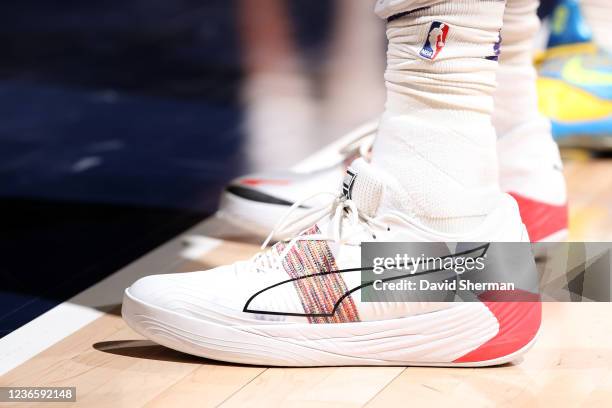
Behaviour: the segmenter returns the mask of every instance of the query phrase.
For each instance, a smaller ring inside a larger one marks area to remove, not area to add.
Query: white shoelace
[[[281,254],[277,256],[270,250],[261,252],[253,257],[270,267],[278,267],[280,262],[286,257],[289,252],[298,241],[308,240],[315,241],[321,240],[338,242],[342,244],[348,242],[343,237],[343,231],[355,232],[355,228],[361,228],[376,239],[373,227],[385,228],[390,229],[386,225],[360,212],[355,202],[351,200],[332,192],[320,192],[294,203],[279,221],[263,243],[260,249],[264,250],[275,236],[285,233],[290,234],[299,231],[287,244]],[[290,218],[294,211],[305,203],[322,195],[329,195],[334,198],[327,204],[311,209],[297,218]],[[326,216],[331,216],[330,229],[331,234],[304,234],[304,231]],[[348,228],[344,230],[345,222],[348,222]]]
[[[280,219],[260,247],[262,251],[254,256],[252,260],[257,260],[268,266],[275,267],[284,259],[296,242],[303,240],[324,240],[345,243],[342,238],[343,220],[348,219],[351,226],[363,226],[372,237],[376,238],[371,226],[387,227],[367,215],[360,213],[356,205],[353,201],[341,196],[336,192],[320,192],[311,196],[295,202]],[[349,155],[351,151],[358,151],[359,156],[366,157],[370,154],[375,138],[377,129],[366,131],[362,137],[345,148],[344,154]],[[281,254],[277,256],[271,251],[263,251],[274,237],[284,232],[288,234],[296,233],[295,237],[290,240]],[[329,236],[321,234],[304,234],[305,230],[323,218],[333,213],[331,222],[333,234]],[[290,219],[295,210],[307,202],[323,195],[327,195],[332,197],[329,203],[309,210],[296,219]]]
[[[367,158],[370,154],[371,151],[375,140],[375,135],[369,135],[363,139],[359,146],[359,155],[362,157]]]

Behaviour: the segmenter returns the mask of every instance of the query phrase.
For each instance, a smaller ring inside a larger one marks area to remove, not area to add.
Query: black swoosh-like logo
[[[226,187],[226,191],[239,197],[252,201],[264,203],[268,204],[272,204],[286,206],[292,206],[294,203],[290,201],[279,198],[250,188],[234,185]],[[299,208],[308,208],[308,207],[300,205]]]
[[[373,267],[365,267],[363,268],[353,268],[333,271],[319,272],[298,277],[287,279],[267,287],[254,293],[247,301],[244,306],[243,312],[260,314],[288,316],[311,317],[333,317],[342,301],[353,293],[366,287],[373,285],[375,281],[369,281],[351,289],[346,292],[335,302],[333,310],[327,313],[303,313],[281,312],[258,310],[249,308],[249,306],[256,297],[262,293],[284,284],[298,280],[321,276],[350,272],[373,270]],[[475,258],[483,257],[486,253],[491,243],[485,243],[474,248],[463,251],[457,253],[439,257],[441,259],[453,258],[481,251]],[[386,282],[405,278],[425,275],[448,270],[441,268],[440,269],[426,270],[421,272],[411,273],[385,278],[375,280],[377,281]],[[404,264],[407,266],[412,265],[412,262]]]

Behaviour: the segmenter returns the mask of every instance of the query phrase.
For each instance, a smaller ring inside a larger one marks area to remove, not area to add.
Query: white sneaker
[[[345,194],[323,208],[303,213],[304,218],[278,227],[284,231],[302,230],[289,241],[282,241],[248,260],[202,272],[148,276],[137,281],[125,291],[122,314],[129,326],[144,336],[160,344],[183,352],[214,359],[239,363],[282,366],[379,365],[413,365],[476,366],[501,364],[515,359],[532,345],[540,325],[541,304],[537,302],[473,302],[469,303],[395,302],[364,302],[361,298],[361,243],[374,241],[397,242],[443,241],[450,242],[528,241],[514,199],[501,193],[495,210],[473,231],[459,235],[440,234],[422,225],[412,216],[393,210],[398,202],[407,198],[390,175],[382,174],[363,160],[357,160],[349,169]],[[315,224],[305,229],[311,218],[318,218]]]
[[[530,129],[517,128],[500,138],[497,143],[500,174],[500,187],[514,197],[517,202],[524,223],[527,229],[531,242],[537,243],[558,242],[564,241],[568,234],[568,210],[566,184],[563,172],[563,166],[558,147],[552,138],[534,137]]]
[[[371,122],[342,138],[331,150],[307,163],[306,171],[282,171],[248,175],[232,180],[222,194],[218,215],[226,221],[256,236],[265,237],[291,205],[325,189],[333,189],[341,182],[348,163],[358,155],[364,156],[370,151],[376,132],[376,122]],[[552,139],[548,141],[530,137],[529,132],[521,134],[520,129],[514,134],[505,136],[498,141],[498,149],[500,160],[500,182],[502,189],[515,198],[532,242],[559,242],[565,240],[568,230],[568,220],[567,197],[558,148]],[[294,211],[296,218],[307,212],[309,208],[318,206],[322,203],[316,199]],[[325,164],[317,166],[309,165],[317,162]],[[531,148],[525,149],[526,143]],[[526,150],[532,153],[526,155]]]
[[[262,239],[267,236],[280,219],[295,202],[307,200],[307,204],[299,206],[293,211],[293,216],[297,218],[308,212],[309,208],[317,208],[330,199],[317,193],[324,191],[335,192],[341,183],[349,163],[359,157],[367,156],[372,146],[378,127],[378,121],[372,121],[364,124],[343,137],[323,151],[301,163],[296,170],[271,171],[243,176],[232,180],[222,194],[217,215],[225,221]],[[272,240],[278,240],[275,235]]]

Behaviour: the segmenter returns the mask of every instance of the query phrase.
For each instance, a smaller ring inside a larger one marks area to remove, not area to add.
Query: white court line
[[[0,339],[0,376],[23,363],[45,349],[85,326],[103,315],[104,311],[121,303],[124,289],[141,277],[157,273],[165,273],[170,272],[185,258],[181,258],[181,254],[185,249],[180,236],[173,239],[70,299],[51,309],[23,326]],[[217,239],[207,238],[200,235],[197,243],[194,247],[189,249],[189,256],[194,257],[201,256],[219,246],[223,242]],[[185,233],[192,234],[203,234],[206,230],[206,220]]]
[[[0,376],[21,364],[45,349],[103,315],[103,313],[95,309],[68,302],[64,302],[2,338],[0,342]]]
[[[80,329],[103,315],[105,308],[121,304],[124,289],[132,284],[138,278],[156,273],[164,273],[172,271],[175,266],[184,259],[196,259],[220,245],[222,240],[206,237],[211,232],[207,228],[208,220],[205,220],[194,227],[106,278],[70,299],[51,309],[23,326],[0,339],[0,376],[28,360],[52,345]],[[352,132],[295,165],[294,170],[306,171],[318,165],[326,165],[335,161],[339,157],[338,148],[355,139],[356,132]],[[183,244],[183,235],[189,235],[188,242],[190,246],[186,248]],[[373,128],[373,124],[368,123],[358,130]]]

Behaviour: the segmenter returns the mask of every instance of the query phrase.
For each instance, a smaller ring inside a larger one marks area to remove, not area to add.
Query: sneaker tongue
[[[383,174],[375,169],[368,163],[363,158],[359,158],[351,163],[346,172],[342,186],[342,195],[346,198],[352,200],[356,205],[359,211],[370,217],[374,217],[377,213],[380,206],[385,188],[385,179]]]

